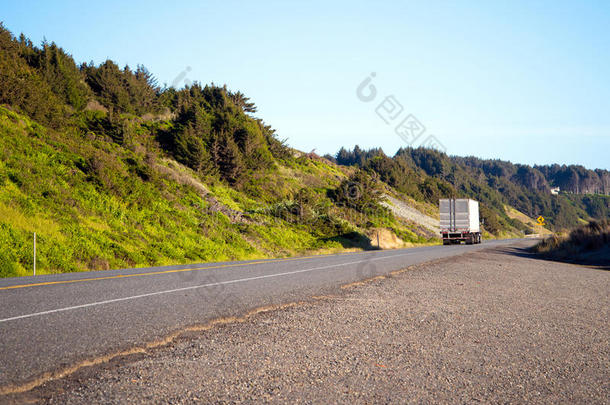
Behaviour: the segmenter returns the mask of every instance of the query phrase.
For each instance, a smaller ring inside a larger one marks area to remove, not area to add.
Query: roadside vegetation
[[[391,158],[378,149],[369,151],[341,149],[335,156],[322,157],[293,150],[256,113],[256,105],[242,93],[225,86],[194,84],[178,89],[159,85],[153,75],[143,66],[121,68],[111,60],[78,65],[58,44],[45,42],[38,47],[23,35],[15,37],[0,24],[0,277],[30,275],[33,264],[33,232],[38,236],[38,273],[47,273],[238,259],[286,256],[305,253],[371,248],[373,235],[391,233],[396,246],[438,242],[438,238],[411,221],[395,216],[384,202],[389,195],[434,217],[439,197],[470,197],[480,201],[486,237],[518,236],[528,232],[528,224],[506,214],[505,205],[511,205],[528,216],[545,215],[553,228],[572,226],[573,220],[608,217],[610,201],[606,195],[547,195],[546,188],[559,170],[453,157],[427,149],[402,149]],[[588,181],[574,186],[595,188],[608,172],[577,172]]]
[[[563,235],[548,237],[534,247],[534,251],[541,254],[546,257],[558,260],[592,264],[603,265],[610,267],[610,221],[606,220],[600,221],[592,221],[585,225],[580,226]]]

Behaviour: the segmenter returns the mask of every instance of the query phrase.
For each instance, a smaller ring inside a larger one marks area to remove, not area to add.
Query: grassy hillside
[[[129,148],[94,134],[76,136],[46,128],[4,107],[0,108],[0,275],[7,276],[31,274],[33,231],[38,234],[38,268],[40,273],[73,271],[214,260],[242,259],[289,255],[311,251],[333,251],[347,247],[366,248],[366,231],[377,227],[391,229],[405,241],[416,242],[427,241],[385,211],[363,213],[348,205],[342,206],[327,196],[328,192],[337,189],[350,173],[322,160],[305,157],[290,159],[264,178],[255,180],[264,184],[256,189],[256,195],[235,189],[219,179],[203,178],[194,171],[146,145],[151,135],[144,132]]]
[[[182,89],[161,88],[144,66],[119,68],[111,59],[99,65],[88,64],[77,65],[71,56],[55,43],[44,42],[39,48],[22,35],[18,39],[0,25],[0,214],[0,276],[27,275],[32,267],[32,235],[38,233],[39,272],[57,272],[217,260],[281,256],[312,251],[321,252],[347,248],[371,248],[368,237],[377,229],[386,229],[407,244],[429,242],[429,236],[419,233],[380,205],[386,186],[363,171],[338,166],[319,157],[299,154],[277,138],[272,128],[254,115],[256,107],[244,94],[222,87],[195,83]]]
[[[550,235],[553,233],[545,226],[540,224],[535,220],[522,213],[510,206],[505,206],[505,211],[507,215],[511,218],[516,219],[523,223],[529,228],[525,234],[546,235]]]

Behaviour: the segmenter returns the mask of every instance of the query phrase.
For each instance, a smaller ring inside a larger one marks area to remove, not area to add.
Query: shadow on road
[[[503,247],[501,248],[497,248],[498,251],[503,253],[525,258],[548,261],[551,262],[564,263],[580,265],[591,267],[602,270],[610,271],[610,256],[575,257],[574,259],[570,260],[559,259],[537,253],[531,251],[531,248],[511,247]]]

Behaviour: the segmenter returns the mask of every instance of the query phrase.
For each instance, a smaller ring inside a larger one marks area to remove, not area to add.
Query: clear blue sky
[[[389,94],[404,106],[403,116],[412,113],[428,130],[415,144],[433,133],[450,154],[497,158],[528,164],[563,163],[610,169],[610,1],[494,1],[344,2],[310,1],[299,4],[285,1],[253,2],[183,2],[179,5],[164,1],[104,1],[92,6],[82,1],[26,1],[3,4],[0,19],[16,35],[23,32],[37,44],[45,37],[69,51],[78,62],[101,62],[110,57],[121,65],[144,64],[163,83],[171,84],[189,66],[185,79],[224,84],[249,96],[259,107],[258,115],[278,130],[279,136],[300,150],[334,153],[341,146],[381,147],[391,155],[405,142],[374,112],[377,105]],[[356,87],[373,71],[377,98],[367,104],[356,97]]]

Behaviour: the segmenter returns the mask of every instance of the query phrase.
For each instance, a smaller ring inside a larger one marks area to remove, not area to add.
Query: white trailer
[[[444,245],[455,244],[459,244],[463,241],[467,244],[481,243],[481,237],[479,215],[479,202],[469,199],[439,199],[440,219],[440,230]]]

